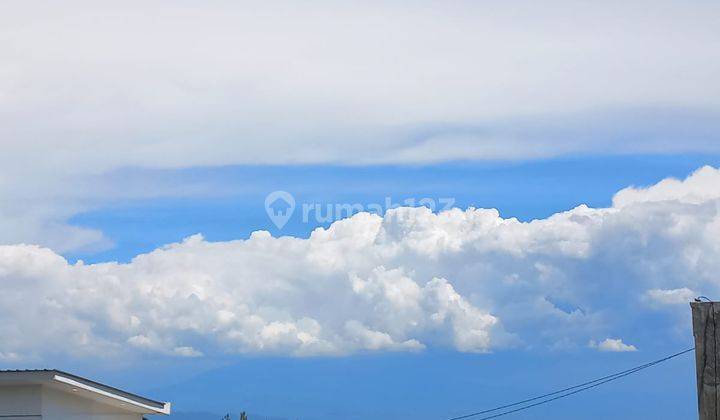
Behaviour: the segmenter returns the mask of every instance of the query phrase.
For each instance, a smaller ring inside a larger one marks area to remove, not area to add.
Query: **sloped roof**
[[[0,370],[0,385],[23,384],[29,384],[48,385],[67,392],[78,393],[83,396],[98,400],[138,412],[146,414],[170,414],[170,403],[157,401],[79,376],[55,369],[33,369],[31,370]]]

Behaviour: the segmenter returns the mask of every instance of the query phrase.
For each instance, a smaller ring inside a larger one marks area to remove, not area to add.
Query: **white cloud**
[[[352,320],[345,323],[345,330],[354,340],[358,342],[360,348],[370,350],[418,350],[426,348],[423,344],[414,339],[406,340],[400,343],[397,342],[387,333],[371,330],[357,321]]]
[[[116,6],[76,0],[38,10],[25,2],[8,2],[0,19],[4,63],[0,87],[0,105],[3,111],[2,137],[8,145],[2,164],[22,168],[28,152],[36,156],[35,168],[54,169],[59,161],[68,173],[91,173],[119,166],[181,166],[250,163],[421,161],[473,158],[533,157],[591,150],[652,151],[718,149],[711,139],[687,138],[681,142],[659,135],[647,145],[642,138],[659,123],[634,131],[636,142],[618,141],[609,145],[581,135],[562,141],[534,138],[519,130],[497,133],[493,130],[471,130],[474,125],[536,115],[540,108],[545,116],[616,107],[619,102],[629,107],[674,105],[703,110],[719,109],[715,76],[720,68],[720,60],[711,53],[720,41],[713,18],[720,10],[712,1],[689,9],[680,1],[626,3],[612,2],[580,5],[566,0],[546,5],[528,1],[510,6],[503,2],[459,3],[450,8],[428,3],[420,6],[317,3],[311,7],[290,2],[221,2],[194,7],[158,2],[125,2]],[[556,139],[559,126],[550,123],[544,130]],[[439,129],[438,124],[452,122],[456,130]],[[646,117],[636,109],[631,119]]]
[[[502,218],[490,209],[455,209],[435,215],[425,208],[401,208],[390,211],[383,217],[362,213],[313,232],[309,238],[272,237],[266,232],[256,232],[247,240],[208,242],[199,235],[136,257],[130,263],[70,264],[50,249],[29,245],[0,246],[0,354],[40,358],[71,354],[75,357],[118,357],[149,352],[163,355],[211,357],[228,353],[289,354],[299,356],[378,351],[415,351],[428,347],[451,347],[464,352],[487,352],[511,346],[566,348],[607,334],[637,335],[634,324],[654,315],[636,304],[641,299],[676,301],[699,289],[710,295],[720,295],[716,274],[720,271],[720,197],[720,170],[706,168],[678,183],[670,200],[637,200],[633,205],[596,209],[584,206],[528,223]],[[631,349],[616,338],[598,344],[599,349]],[[709,177],[718,181],[705,183],[701,194],[693,194],[697,177]]]
[[[645,295],[646,300],[652,303],[663,305],[673,305],[684,304],[686,305],[699,295],[697,293],[685,287],[681,288],[668,290],[662,289],[652,289],[647,291]]]
[[[631,187],[624,189],[616,194],[613,200],[613,206],[620,207],[640,203],[675,201],[686,203],[698,204],[720,198],[720,190],[717,186],[718,180],[717,170],[709,166],[705,166],[696,171],[684,181],[673,178],[668,178],[648,188],[641,188]]]
[[[179,356],[186,357],[198,357],[203,356],[203,353],[196,350],[191,347],[187,346],[179,346],[181,347],[176,347],[173,349],[173,353]]]
[[[599,343],[592,341],[589,343],[589,347],[596,348],[600,351],[611,352],[634,352],[638,350],[634,345],[630,345],[626,344],[620,339],[607,338],[603,341]]]

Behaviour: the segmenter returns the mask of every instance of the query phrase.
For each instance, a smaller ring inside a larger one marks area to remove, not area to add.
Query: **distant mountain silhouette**
[[[223,415],[205,412],[173,412],[169,417],[169,419],[174,420],[222,420]]]
[[[181,412],[173,412],[169,417],[170,420],[221,420],[225,414],[212,413],[206,412]],[[260,414],[256,414],[248,413],[248,420],[290,420],[282,417],[271,417]],[[237,420],[240,416],[236,413],[230,413],[232,420]]]

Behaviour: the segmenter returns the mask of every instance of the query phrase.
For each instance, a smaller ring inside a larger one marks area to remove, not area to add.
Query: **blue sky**
[[[157,179],[196,191],[193,196],[127,200],[75,215],[71,220],[72,224],[105,232],[114,244],[109,250],[65,254],[72,259],[82,259],[87,262],[127,261],[136,255],[199,233],[212,242],[246,238],[255,230],[269,230],[272,234],[305,237],[318,226],[327,227],[330,223],[321,223],[312,218],[305,223],[299,208],[283,229],[278,229],[269,218],[264,207],[265,196],[276,190],[290,191],[298,203],[321,204],[325,216],[327,205],[336,203],[385,204],[387,196],[397,205],[410,200],[453,198],[455,207],[497,208],[503,217],[515,217],[524,221],[542,218],[584,204],[593,207],[608,207],[616,191],[629,186],[648,186],[668,177],[684,178],[703,165],[720,166],[720,157],[713,155],[632,155],[628,156],[583,156],[519,162],[457,162],[432,165],[392,166],[343,166],[331,165],[269,166],[231,166],[174,170],[157,170],[125,169],[107,177],[129,179],[131,183],[141,183],[146,179]]]
[[[304,223],[298,212],[282,230],[273,225],[265,211],[264,195],[278,189],[291,191],[299,203],[383,202],[387,195],[399,202],[412,197],[454,197],[458,207],[497,207],[503,217],[516,217],[525,221],[544,218],[584,203],[592,207],[611,207],[613,194],[626,186],[649,186],[671,176],[683,179],[702,165],[719,165],[720,157],[709,155],[639,155],[631,156],[591,156],[520,162],[458,163],[424,166],[240,166],[163,171],[124,170],[126,178],[170,178],[175,183],[207,187],[196,197],[132,200],[76,215],[71,223],[105,232],[115,242],[112,248],[99,252],[66,254],[72,260],[80,258],[87,262],[128,261],[135,256],[201,232],[210,242],[247,238],[254,230],[269,230],[274,235],[306,237],[318,226],[328,227],[329,223]],[[642,351],[633,353],[602,353],[586,348],[558,350],[530,348],[476,355],[444,350],[405,354],[372,354],[344,357],[285,358],[274,356],[225,357],[208,364],[196,361],[158,364],[153,375],[164,379],[147,383],[145,373],[99,371],[95,374],[173,401],[180,414],[197,417],[243,410],[280,418],[415,418],[442,419],[533,396],[637,365],[692,344],[691,330],[682,331],[670,341],[655,341],[653,331],[675,322],[671,317],[654,315],[629,322],[637,341],[642,342]],[[540,408],[518,418],[544,418],[573,419],[578,408],[592,406],[597,419],[639,416],[659,418],[685,418],[695,414],[693,358],[686,357],[566,401]]]
[[[720,296],[720,122],[720,37],[717,2],[654,1],[585,3],[567,1],[366,3],[218,1],[213,3],[130,1],[115,5],[76,0],[41,7],[25,1],[9,2],[0,16],[0,333],[0,368],[56,367],[173,402],[178,420],[207,420],[242,410],[271,419],[443,419],[560,388],[640,364],[691,346],[688,301],[697,295]],[[581,407],[587,419],[688,418],[695,415],[693,359],[688,355],[606,386],[513,417],[572,419]],[[266,198],[282,190],[296,203],[287,224],[280,227],[266,214]],[[313,209],[355,209],[329,218],[317,218]]]

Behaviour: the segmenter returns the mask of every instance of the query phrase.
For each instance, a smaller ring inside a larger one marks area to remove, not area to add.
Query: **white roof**
[[[170,414],[171,403],[156,401],[78,376],[54,369],[44,369],[40,370],[0,370],[0,386],[9,385],[45,385],[63,391],[111,405],[130,411],[143,414]]]

